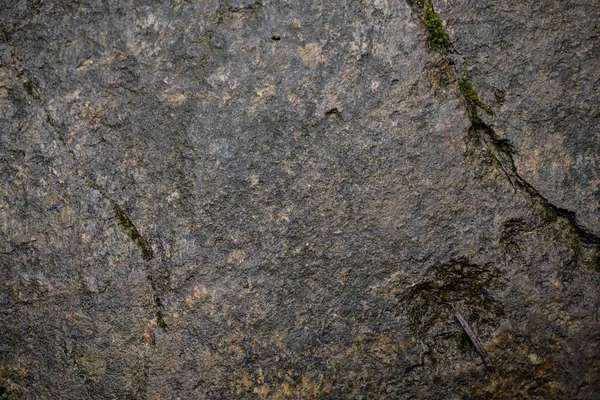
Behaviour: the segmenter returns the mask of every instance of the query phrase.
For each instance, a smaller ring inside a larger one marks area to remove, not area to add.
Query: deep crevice
[[[458,83],[458,89],[461,94],[471,122],[469,133],[480,140],[496,164],[506,176],[514,188],[526,192],[534,202],[545,209],[552,216],[565,219],[582,242],[591,245],[600,246],[600,237],[579,223],[575,212],[555,205],[546,198],[528,182],[519,175],[513,158],[514,148],[510,141],[498,137],[492,127],[484,122],[477,114],[480,107],[489,115],[494,116],[493,110],[482,102],[477,93],[468,79],[456,79],[460,75],[455,71],[454,63],[449,61],[447,52],[456,52],[449,38],[446,46],[433,46],[436,51],[441,54]],[[430,40],[432,40],[430,26],[422,16],[424,10],[435,14],[436,20],[440,20],[429,0],[405,0],[417,14],[421,14],[419,19],[430,33]],[[600,253],[600,247],[596,250]]]
[[[539,205],[548,211],[551,215],[565,219],[582,242],[592,245],[600,245],[600,237],[578,223],[576,213],[570,210],[559,207],[553,204],[528,182],[519,175],[513,158],[514,150],[512,145],[508,140],[499,138],[497,136],[492,128],[478,117],[470,114],[471,124],[471,129],[475,135],[480,139],[498,166],[508,178],[514,188],[524,191]]]

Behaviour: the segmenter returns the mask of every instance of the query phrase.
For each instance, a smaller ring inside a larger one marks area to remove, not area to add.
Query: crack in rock
[[[493,129],[476,116],[470,115],[472,124],[470,130],[481,142],[485,147],[489,154],[493,157],[494,161],[507,177],[513,187],[526,192],[539,205],[547,210],[553,215],[566,219],[582,242],[593,245],[600,245],[600,237],[591,232],[577,221],[576,213],[570,210],[558,207],[545,198],[542,194],[529,183],[519,175],[513,157],[513,150],[512,146],[508,140],[498,138]]]
[[[575,212],[564,208],[559,207],[553,204],[528,182],[519,175],[513,157],[514,151],[513,146],[508,140],[499,138],[491,126],[487,124],[477,116],[478,107],[482,109],[489,115],[495,115],[492,109],[483,103],[470,82],[466,79],[458,79],[458,88],[461,94],[471,122],[469,133],[479,139],[496,164],[500,168],[514,188],[527,192],[534,202],[545,209],[554,216],[561,217],[568,221],[576,235],[586,244],[600,246],[600,237],[579,223]],[[420,14],[425,6],[431,13],[435,13],[430,2],[423,0],[406,0],[416,13]],[[449,53],[456,52],[450,40],[447,45],[442,47],[438,46],[433,42],[433,48],[443,56]],[[459,76],[455,69],[454,64],[444,57],[445,62],[455,79]],[[424,18],[418,18],[423,26],[429,31],[430,27]],[[429,41],[433,40],[430,34]]]

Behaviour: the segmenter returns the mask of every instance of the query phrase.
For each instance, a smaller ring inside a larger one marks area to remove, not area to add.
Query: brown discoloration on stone
[[[320,64],[324,63],[326,60],[324,56],[322,51],[322,47],[317,43],[310,43],[298,49],[298,51],[301,59],[304,64],[312,68],[316,68]]]

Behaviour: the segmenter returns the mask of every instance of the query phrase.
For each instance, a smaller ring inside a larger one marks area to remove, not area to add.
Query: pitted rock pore
[[[600,250],[593,235],[583,237],[573,222],[531,193],[514,186],[490,144],[477,132],[457,80],[468,62],[483,68],[478,56],[449,65],[448,56],[434,51],[416,7],[402,1],[213,1],[193,2],[4,2],[0,16],[0,315],[0,398],[197,398],[201,399],[370,398],[591,398],[600,390],[598,321]],[[567,147],[549,146],[535,132],[525,142],[504,133],[539,107],[524,99],[518,116],[498,111],[493,125],[520,150],[517,166],[527,180],[538,171],[522,160],[535,159],[535,143],[560,158]],[[454,315],[462,315],[484,346],[495,368],[487,369]],[[591,138],[580,149],[590,161],[552,170],[581,175],[599,159]],[[525,45],[508,58],[512,64],[538,53]],[[446,24],[458,49],[469,37],[460,38],[459,23]],[[474,85],[494,85],[495,77],[473,74]],[[576,193],[589,197],[593,177],[586,177]],[[582,224],[593,221],[595,210],[576,210]],[[539,81],[536,93],[552,90],[553,81]],[[451,3],[439,4],[441,17],[451,14]],[[537,79],[533,71],[524,70],[521,79]],[[453,16],[472,15],[455,7]],[[504,108],[513,103],[509,90]]]

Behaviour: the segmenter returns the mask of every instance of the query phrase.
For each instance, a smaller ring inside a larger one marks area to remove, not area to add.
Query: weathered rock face
[[[333,398],[593,398],[600,389],[599,271],[600,261],[598,174],[599,152],[597,3],[570,1],[552,8],[525,3],[445,1],[433,4],[383,1],[287,2],[233,0],[172,2],[5,2],[1,13],[0,130],[0,398]],[[488,370],[454,316],[461,313],[480,339],[494,367]],[[439,46],[432,26],[445,19],[452,46]]]
[[[576,212],[581,225],[596,235],[600,234],[600,117],[598,110],[600,102],[600,69],[596,66],[600,55],[598,34],[600,27],[600,2],[583,0],[550,2],[485,0],[481,1],[439,1],[439,12],[447,21],[457,54],[453,55],[458,66],[479,90],[482,100],[493,108],[497,116],[489,120],[500,137],[508,139],[515,149],[515,163],[521,176],[533,185],[541,194],[558,207]]]

